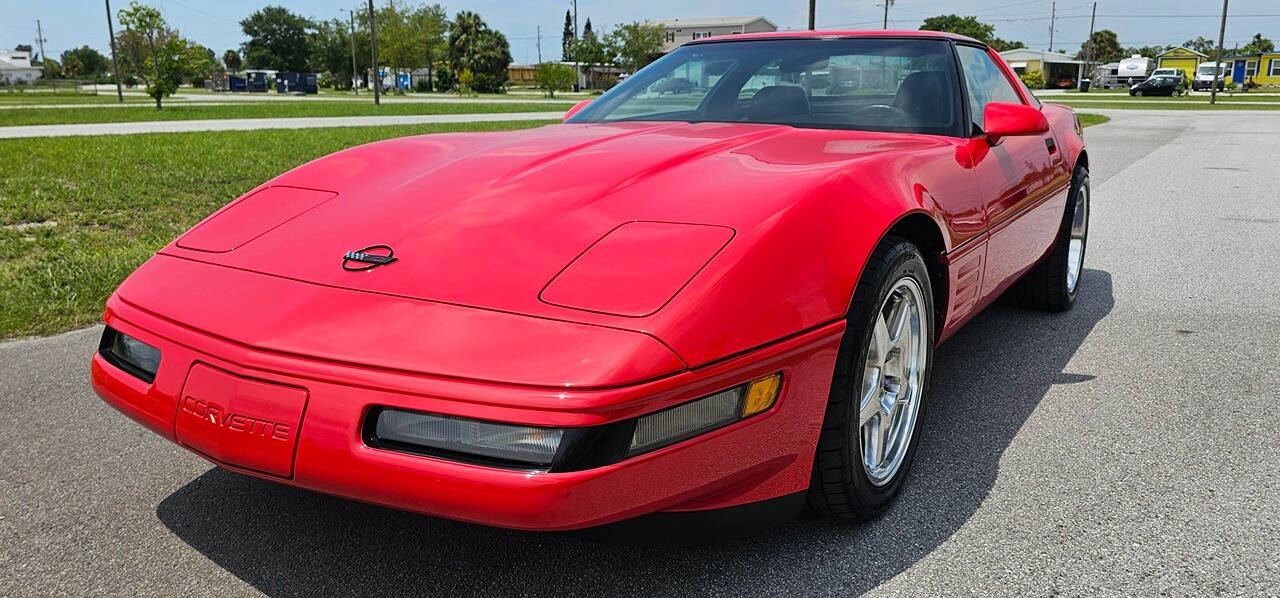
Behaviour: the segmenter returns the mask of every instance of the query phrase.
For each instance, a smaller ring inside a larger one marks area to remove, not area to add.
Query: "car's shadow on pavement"
[[[270,595],[582,594],[809,593],[849,594],[868,590],[907,569],[955,533],[979,508],[995,483],[1002,454],[1051,386],[1090,380],[1090,373],[1063,370],[1093,328],[1113,307],[1111,276],[1103,271],[1085,270],[1079,302],[1070,312],[1053,314],[996,306],[986,311],[938,350],[926,426],[911,478],[893,508],[875,521],[858,525],[807,514],[779,527],[719,545],[693,548],[630,548],[595,543],[572,535],[513,532],[416,515],[281,486],[214,468],[169,496],[157,508],[158,518],[179,538],[239,578]]]

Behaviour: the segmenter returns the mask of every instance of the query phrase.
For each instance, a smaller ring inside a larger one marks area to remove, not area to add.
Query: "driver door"
[[[981,190],[990,233],[982,289],[984,298],[1001,292],[1046,254],[1056,236],[1064,212],[1070,178],[1060,151],[1051,131],[1041,135],[1004,137],[991,145],[983,134],[983,111],[989,102],[1025,103],[1008,77],[985,48],[957,44],[958,57],[965,77],[974,134],[972,159]]]

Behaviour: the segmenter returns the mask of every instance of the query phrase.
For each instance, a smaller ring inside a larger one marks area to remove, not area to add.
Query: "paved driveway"
[[[1090,246],[1079,304],[1065,315],[993,307],[940,349],[930,409],[914,475],[896,506],[879,520],[859,526],[810,516],[745,539],[705,548],[639,549],[601,545],[570,536],[510,532],[418,516],[278,486],[221,471],[158,438],[105,406],[87,388],[87,358],[96,345],[97,329],[0,345],[0,422],[0,594],[394,595],[471,594],[847,595],[857,593],[925,595],[1026,594],[1275,594],[1280,592],[1280,425],[1280,205],[1280,114],[1114,112],[1115,122],[1088,130],[1095,196]]]

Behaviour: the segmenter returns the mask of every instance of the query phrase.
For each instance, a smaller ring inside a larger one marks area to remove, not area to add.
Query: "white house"
[[[30,62],[30,56],[28,52],[10,51],[0,50],[0,80],[8,84],[25,83],[29,84],[40,78],[42,70],[38,67],[33,67]]]
[[[778,26],[763,16],[742,17],[695,18],[689,19],[672,19],[651,21],[646,24],[662,26],[665,31],[664,42],[662,50],[665,54],[686,42],[713,36],[776,31]]]
[[[1046,88],[1075,87],[1084,75],[1084,61],[1076,60],[1071,55],[1025,48],[1019,48],[999,53],[1017,74],[1040,71],[1044,74]]]

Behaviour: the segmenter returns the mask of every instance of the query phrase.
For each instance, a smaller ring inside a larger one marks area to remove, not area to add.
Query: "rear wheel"
[[[1077,297],[1088,238],[1088,225],[1090,206],[1090,184],[1087,169],[1078,166],[1074,173],[1066,209],[1055,244],[1046,258],[1018,281],[1010,293],[1020,303],[1030,307],[1052,311],[1061,311],[1070,308]]]
[[[815,460],[809,495],[809,506],[820,512],[850,519],[869,519],[882,511],[899,491],[914,456],[923,413],[934,342],[932,289],[924,258],[914,244],[891,235],[873,252],[858,283],[848,317],[848,327],[841,344]]]

